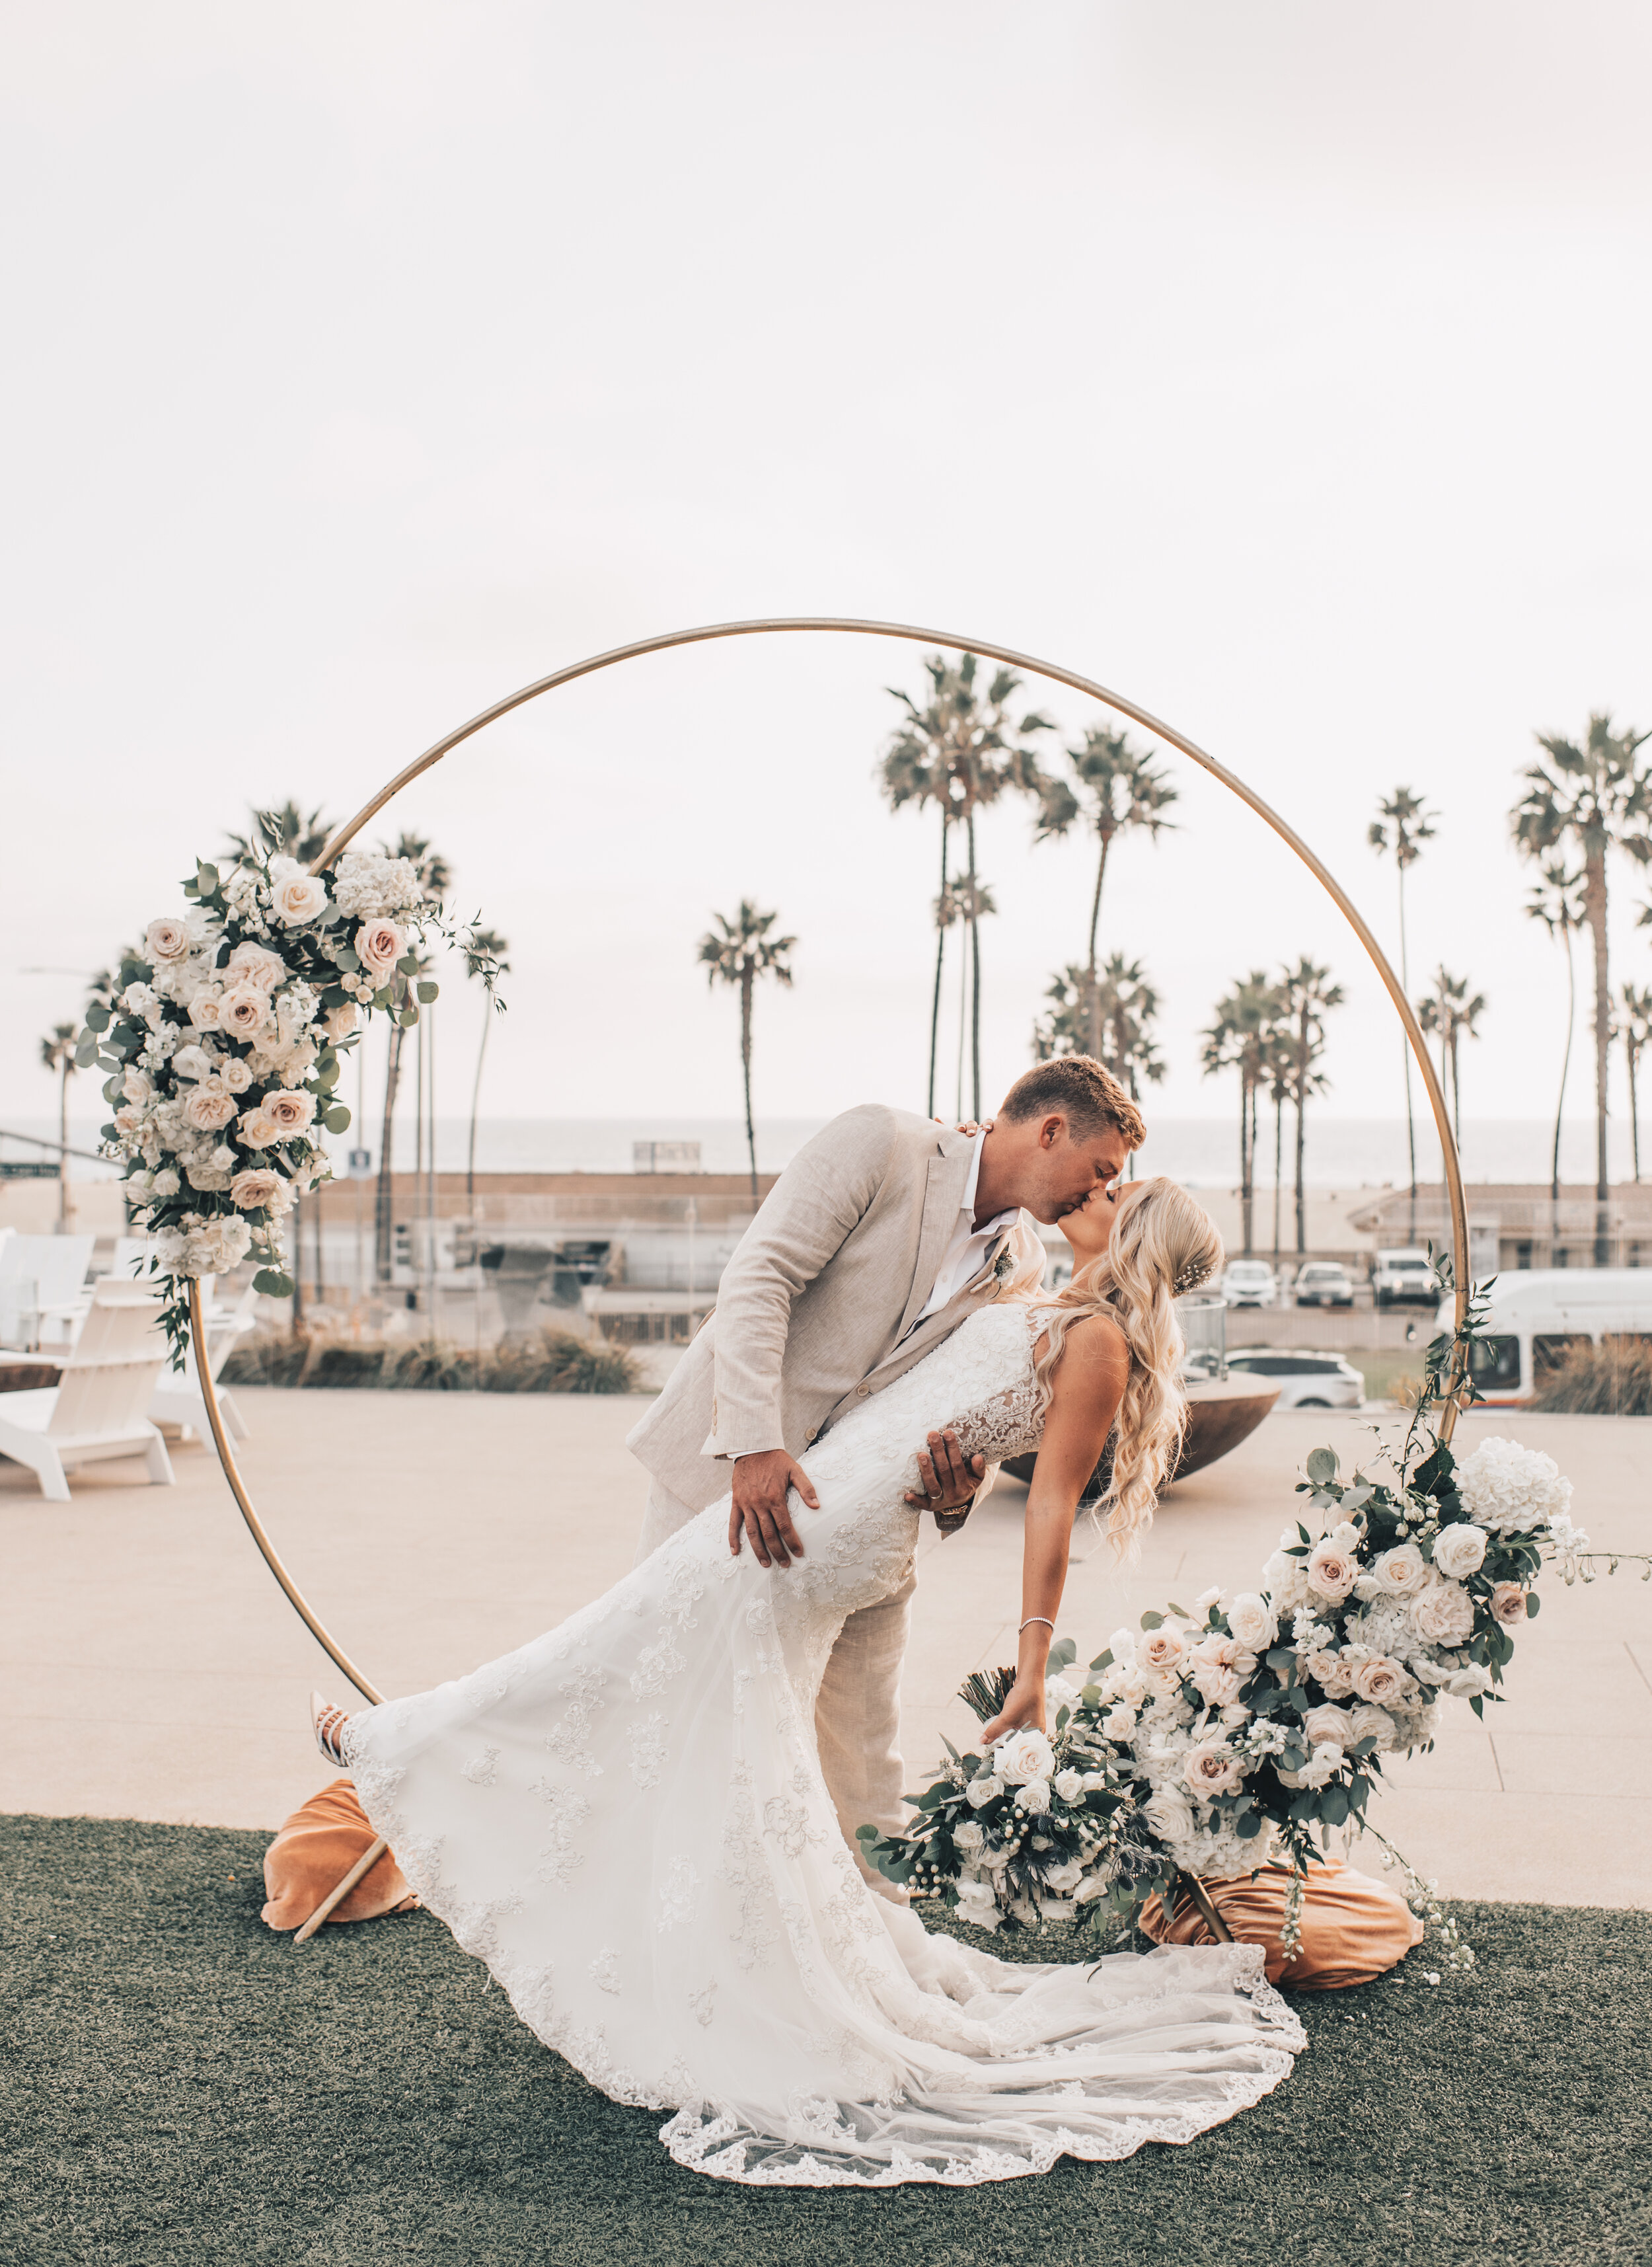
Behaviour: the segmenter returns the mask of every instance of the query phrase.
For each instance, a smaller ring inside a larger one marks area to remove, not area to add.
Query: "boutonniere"
[[[998,1252],[992,1272],[996,1285],[1001,1289],[1014,1272],[1014,1261],[1007,1241]]]

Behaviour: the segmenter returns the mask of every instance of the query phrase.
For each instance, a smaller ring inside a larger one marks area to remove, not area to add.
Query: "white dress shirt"
[[[945,1308],[958,1291],[979,1271],[993,1242],[1016,1222],[1019,1207],[1005,1209],[978,1229],[973,1225],[985,1129],[974,1137],[972,1160],[957,1221],[928,1301],[912,1325]]]

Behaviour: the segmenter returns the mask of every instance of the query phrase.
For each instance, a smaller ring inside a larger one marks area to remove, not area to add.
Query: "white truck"
[[[1370,1276],[1374,1303],[1379,1309],[1403,1303],[1416,1303],[1432,1308],[1436,1303],[1433,1270],[1428,1252],[1419,1247],[1378,1249],[1372,1256]]]

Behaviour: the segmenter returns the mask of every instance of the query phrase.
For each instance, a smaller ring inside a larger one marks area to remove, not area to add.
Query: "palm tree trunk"
[[[1308,1007],[1303,1005],[1299,1023],[1295,1100],[1296,1125],[1295,1194],[1296,1223],[1296,1247],[1298,1256],[1305,1254],[1305,1103],[1312,1062],[1312,1043]]]
[[[1245,1076],[1242,1107],[1245,1113],[1242,1142],[1242,1217],[1244,1255],[1251,1257],[1254,1243],[1254,1185],[1256,1132],[1255,1082],[1248,1075]]]
[[[1565,1094],[1568,1075],[1575,1021],[1575,967],[1568,928],[1562,929],[1567,957],[1568,986],[1568,1010],[1552,1158],[1552,1206],[1551,1265],[1559,1234],[1559,1210],[1561,1189],[1560,1159]]]
[[[749,963],[742,967],[741,980],[741,1009],[742,1055],[751,1199],[755,1208],[758,1200],[757,1170],[756,1162],[751,1081],[753,972]]]
[[[935,1114],[935,1093],[937,1076],[939,1033],[943,984],[948,858],[948,815],[943,807],[941,828],[940,887],[937,905],[937,952],[932,1016],[927,1111],[932,1119]]]
[[[1111,837],[1104,831],[1100,835],[1100,846],[1089,928],[1087,972],[1088,1000],[1087,1015],[1092,1055],[1100,1060],[1102,1037],[1098,966],[1098,935],[1106,866]]]
[[[1638,1184],[1641,1178],[1639,1156],[1637,1075],[1639,1050],[1631,1031],[1626,1029],[1626,1042],[1632,1129],[1632,1155],[1634,1180]]]
[[[1272,1098],[1274,1104],[1276,1124],[1274,1203],[1273,1207],[1273,1258],[1276,1265],[1280,1256],[1283,1172],[1283,1096],[1282,1087],[1276,1081]]]
[[[1248,1117],[1248,1083],[1246,1073],[1241,1064],[1240,1075],[1240,1159],[1242,1220],[1246,1222],[1244,1231],[1244,1246],[1246,1252],[1249,1252],[1250,1240],[1247,1222],[1248,1192],[1247,1145]]]
[[[491,993],[485,995],[484,1020],[479,1048],[474,1079],[469,1133],[466,1185],[467,1213],[474,1217],[474,1181],[480,1088],[486,1041],[491,1025],[493,1003]]]
[[[979,1122],[982,1109],[981,1052],[980,1045],[981,994],[979,928],[976,888],[976,837],[972,808],[967,821],[969,893],[969,922],[971,943],[971,1028],[972,1118]]]
[[[1417,1176],[1410,1044],[1408,1037],[1404,1038],[1404,1066],[1409,1170],[1409,1212],[1408,1241],[1414,1245],[1416,1231]],[[1403,987],[1407,1001],[1409,998],[1408,953],[1405,914],[1404,864],[1399,865],[1399,906]]]
[[[62,1059],[60,1075],[60,1160],[59,1180],[59,1232],[67,1233],[71,1217],[69,1184],[68,1085],[73,1065],[72,1053],[66,1052]]]
[[[390,1033],[379,1169],[376,1181],[375,1206],[375,1277],[379,1285],[389,1285],[392,1272],[393,1222],[392,1161],[394,1116],[399,1081],[404,1028],[397,1022]]]
[[[1597,1143],[1596,1226],[1594,1245],[1594,1265],[1605,1267],[1609,1258],[1609,1179],[1607,1150],[1611,1009],[1605,857],[1604,847],[1588,851],[1585,862],[1584,912],[1592,934],[1594,952]]]
[[[1460,1067],[1458,1028],[1454,1020],[1450,1033],[1451,1083],[1453,1135],[1460,1157],[1462,1144],[1460,1112]]]

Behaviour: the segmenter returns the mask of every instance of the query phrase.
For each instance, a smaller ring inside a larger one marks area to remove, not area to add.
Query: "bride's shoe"
[[[312,1690],[310,1703],[311,1725],[318,1748],[323,1756],[340,1769],[347,1768],[341,1743],[343,1732],[349,1720],[349,1713],[327,1701],[319,1692]]]

